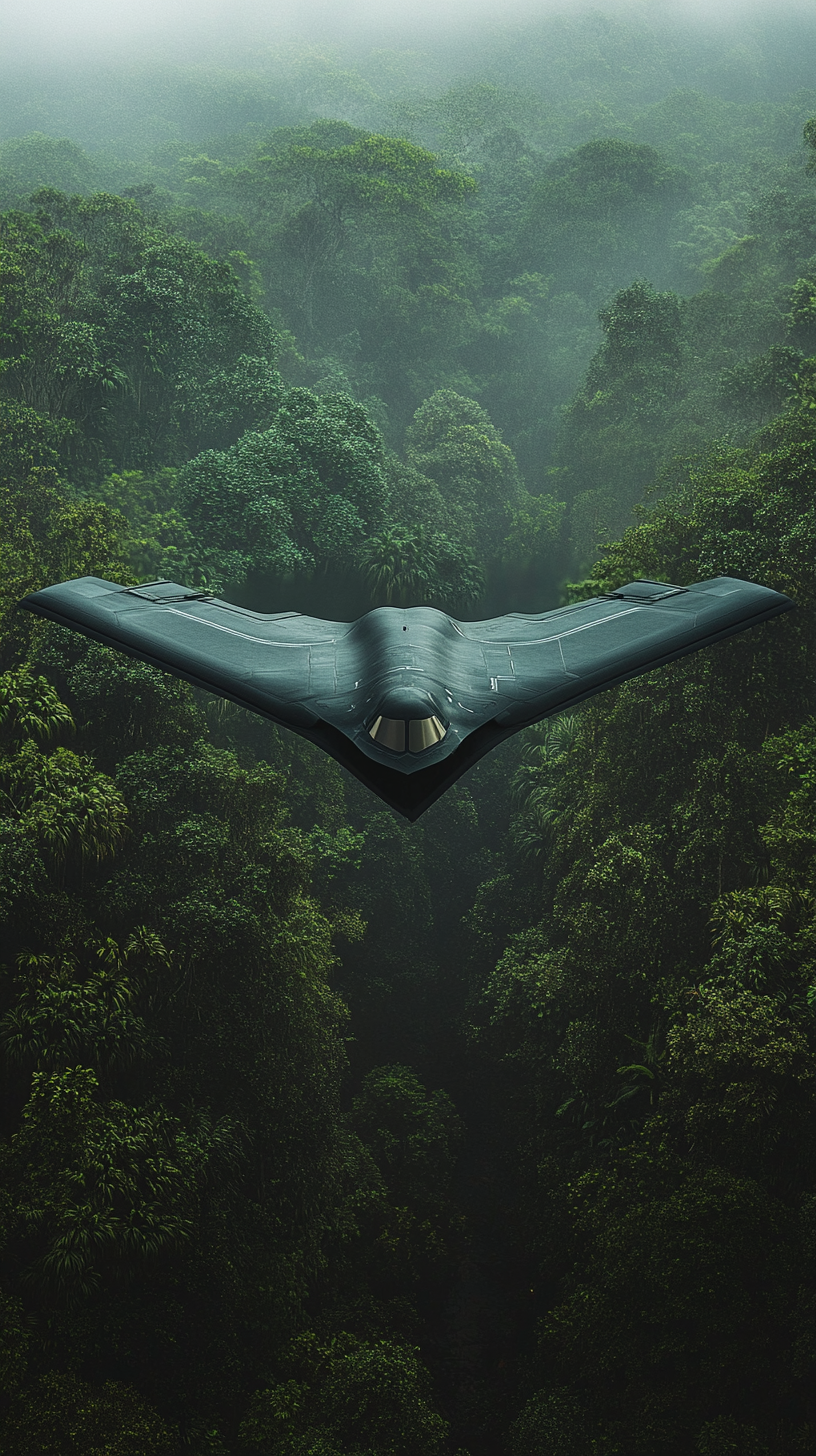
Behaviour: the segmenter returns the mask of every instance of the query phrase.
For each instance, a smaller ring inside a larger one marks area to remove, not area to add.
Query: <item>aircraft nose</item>
[[[442,741],[447,731],[438,706],[430,696],[411,689],[394,689],[384,697],[368,729],[370,737],[380,746],[396,753],[420,753]]]

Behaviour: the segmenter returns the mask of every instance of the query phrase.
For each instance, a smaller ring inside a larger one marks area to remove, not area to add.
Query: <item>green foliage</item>
[[[149,1058],[153,1048],[138,1006],[139,999],[154,1000],[158,987],[151,985],[161,968],[166,970],[169,957],[159,937],[140,926],[122,948],[111,937],[104,945],[82,947],[78,953],[68,950],[60,957],[24,952],[17,958],[21,988],[16,1004],[0,1021],[0,1037],[10,1066],[21,1065],[48,1071],[64,1071],[80,1062],[107,1076],[114,1069]]]
[[[391,1066],[374,1069],[367,1074],[352,1109],[353,1124],[369,1149],[389,1186],[392,1198],[399,1204],[405,1199],[419,1217],[430,1210],[439,1214],[447,1205],[456,1147],[462,1137],[462,1126],[449,1095],[441,1090],[429,1095],[411,1068]]]
[[[812,150],[816,151],[816,117],[811,117],[805,124],[803,132],[805,142]],[[808,158],[808,171],[814,171],[814,166],[813,158]]]
[[[76,1066],[53,1074],[35,1073],[19,1129],[4,1155],[5,1175],[14,1197],[15,1217],[11,1233],[29,1246],[27,1279],[31,1287],[74,1305],[86,1300],[104,1277],[132,1275],[139,1265],[191,1236],[201,1183],[212,1151],[230,1140],[227,1128],[185,1130],[176,1119],[159,1110],[139,1112],[115,1101],[103,1104],[96,1099],[97,1083],[92,1071]]]
[[[682,1117],[685,1136],[703,1157],[710,1149],[719,1161],[745,1168],[770,1171],[778,1144],[803,1136],[810,1143],[806,1128],[814,1098],[813,1082],[816,1066],[806,1033],[774,997],[758,994],[742,984],[723,985],[717,982],[701,984],[695,1009],[684,1026],[675,1027],[667,1041],[667,1075],[675,1085],[666,1104],[672,1113]],[[738,957],[727,957],[732,977],[740,969]]]
[[[533,857],[546,908],[530,928],[512,937],[485,988],[491,1024],[483,1033],[523,1095],[518,1138],[541,1163],[542,1188],[530,1200],[531,1239],[540,1218],[562,1248],[557,1264],[577,1259],[567,1298],[555,1301],[545,1321],[536,1394],[512,1429],[516,1444],[561,1441],[561,1410],[576,1409],[584,1445],[646,1451],[773,1449],[784,1401],[793,1404],[783,1450],[809,1438],[798,1376],[788,1377],[798,1306],[799,1220],[813,1149],[814,1046],[809,1011],[811,842],[809,681],[813,636],[803,613],[785,634],[770,629],[620,689],[615,696],[586,707],[565,733],[547,724],[532,733],[517,780],[520,814],[514,832],[518,856]],[[589,589],[604,590],[638,574],[682,582],[728,572],[782,583],[805,608],[813,593],[810,439],[781,443],[773,430],[771,451],[715,451],[678,473],[674,491],[607,550]],[[529,1139],[530,1089],[541,1131]],[[551,1264],[543,1234],[541,1264]]]
[[[814,148],[810,21],[742,17],[739,44],[676,23],[587,12],[422,51],[286,43],[238,65],[97,70],[90,81],[6,82],[0,111],[92,145],[36,134],[1,144],[0,336],[0,682],[0,1016],[5,1092],[0,1131],[0,1446],[12,1452],[274,1451],[288,1456],[437,1456],[449,1449],[675,1456],[791,1456],[814,1449],[814,905],[816,745],[813,696],[816,195],[798,143]],[[643,574],[682,583],[725,571],[789,591],[799,611],[609,694],[504,746],[415,826],[403,825],[313,746],[119,655],[15,610],[25,591],[86,571],[123,582],[162,576],[324,616],[357,615],[372,601],[429,601],[454,612],[541,611],[614,534],[577,598]]]
[[[625,1436],[632,1451],[669,1451],[689,1441],[717,1409],[731,1380],[750,1374],[755,1391],[765,1362],[778,1360],[781,1311],[772,1291],[785,1270],[785,1214],[751,1179],[731,1177],[717,1168],[672,1171],[644,1154],[632,1153],[610,1173],[587,1174],[571,1189],[570,1202],[582,1236],[582,1277],[571,1296],[556,1304],[546,1323],[542,1344],[562,1380],[593,1371],[592,1384],[605,1409],[607,1441]]]
[[[736,414],[744,414],[761,425],[779,413],[794,391],[801,355],[795,350],[787,347],[775,346],[766,354],[722,374],[720,384],[720,395]],[[794,300],[794,310],[797,324],[803,321],[804,310],[799,291],[799,305]]]
[[[13,757],[0,762],[0,776],[5,786],[5,797],[22,830],[40,846],[45,855],[61,866],[69,858],[100,860],[115,852],[126,831],[127,808],[111,780],[95,771],[89,761],[64,748],[57,748],[46,756],[27,742]]]
[[[436,483],[456,525],[458,537],[483,557],[489,555],[492,544],[503,537],[509,523],[509,513],[518,501],[520,484],[515,460],[483,409],[473,400],[465,398],[450,390],[440,390],[433,394],[417,411],[406,435],[406,456],[409,464]]]
[[[657,294],[648,283],[636,282],[620,293],[599,315],[605,338],[587,373],[585,385],[565,415],[559,454],[560,484],[574,500],[572,512],[573,540],[582,557],[623,526],[649,483],[654,479],[666,445],[655,427],[664,417],[678,380],[681,304],[673,294]],[[602,484],[598,484],[599,451],[603,457]]]
[[[19,1456],[170,1456],[175,1448],[173,1433],[132,1387],[111,1380],[96,1388],[72,1374],[51,1373],[40,1378],[13,1408],[5,1428],[4,1437]]]
[[[426,208],[436,200],[458,200],[476,189],[471,178],[438,167],[432,154],[406,141],[384,136],[368,135],[324,121],[310,129],[314,145],[294,145],[274,159],[274,169],[292,185],[305,187],[319,205],[332,212],[341,224],[346,213],[361,209],[390,214]],[[348,145],[331,145],[344,129],[349,138]]]
[[[288,573],[346,561],[365,534],[379,523],[386,499],[380,436],[362,407],[343,395],[316,396],[305,390],[291,390],[268,431],[246,435],[227,453],[206,452],[186,465],[180,479],[180,502],[198,543],[198,554],[204,573],[241,583],[251,571],[259,574]]]
[[[369,538],[363,549],[363,569],[375,604],[408,606],[425,604],[442,605],[453,611],[465,611],[484,591],[484,575],[470,550],[460,548],[440,532],[429,533],[421,525],[414,530],[388,530]]]
[[[4,483],[21,488],[30,477],[50,479],[58,466],[60,445],[73,431],[69,420],[52,420],[28,407],[6,399],[0,399],[0,469]]]
[[[342,1331],[326,1345],[313,1334],[303,1334],[293,1344],[287,1360],[295,1378],[273,1384],[256,1394],[241,1427],[241,1437],[253,1451],[272,1441],[283,1456],[300,1456],[320,1452],[322,1456],[434,1456],[441,1451],[447,1425],[430,1405],[427,1375],[412,1349],[392,1341],[365,1341]]]
[[[0,1296],[0,1374],[2,1378],[0,1408],[4,1416],[9,1403],[17,1393],[25,1375],[27,1364],[27,1347],[30,1341],[30,1332],[25,1329],[23,1304],[19,1299],[2,1292]],[[0,1430],[3,1422],[0,1418]]]
[[[44,187],[52,187],[72,195],[93,190],[97,169],[83,148],[67,137],[56,138],[38,131],[0,143],[0,185],[4,193],[11,193],[16,204],[26,200],[34,192]]]
[[[202,735],[204,719],[188,685],[158,670],[92,642],[84,642],[73,633],[54,631],[40,649],[39,663],[62,682],[74,705],[80,732],[95,760],[112,771],[125,754],[143,748],[153,740],[157,723],[161,721],[163,741],[169,746],[190,745]]]
[[[552,1389],[541,1391],[529,1401],[511,1427],[508,1448],[512,1456],[538,1456],[542,1453],[558,1452],[558,1456],[585,1456],[589,1453],[602,1453],[608,1448],[606,1442],[593,1435],[590,1423],[580,1405],[567,1389]]]
[[[0,484],[0,660],[17,661],[43,631],[27,614],[16,610],[22,596],[67,577],[90,574],[116,579],[128,576],[124,558],[125,522],[114,510],[93,500],[71,498],[59,488],[55,474],[34,469],[21,486]]]
[[[0,730],[4,739],[15,743],[33,738],[48,740],[65,729],[73,729],[74,725],[70,712],[60,700],[53,686],[43,677],[34,678],[27,666],[4,674],[0,679]]]
[[[146,224],[134,202],[102,193],[86,200],[47,189],[36,195],[37,215],[6,213],[2,224],[0,270],[6,306],[0,365],[5,397],[53,420],[70,419],[75,466],[93,475],[106,457],[120,469],[154,460],[171,461],[193,448],[227,443],[244,429],[265,421],[278,403],[282,384],[272,365],[276,336],[265,317],[245,298],[230,266],[210,260],[192,245]]]
[[[251,194],[254,205],[283,211],[283,222],[278,224],[279,243],[289,267],[307,338],[315,329],[315,294],[319,284],[325,284],[354,224],[365,223],[372,232],[422,224],[435,203],[459,202],[476,188],[473,179],[438,166],[437,159],[423,148],[394,137],[367,134],[351,126],[325,120],[291,133],[272,137],[270,150],[261,149],[251,165],[234,174],[232,184],[243,198]]]
[[[558,261],[565,288],[591,292],[598,301],[610,291],[616,263],[624,252],[637,255],[659,247],[660,234],[683,195],[685,179],[652,147],[608,135],[587,142],[566,156],[550,163],[542,180],[534,188],[514,242],[512,260],[517,272],[524,268],[550,274]]]

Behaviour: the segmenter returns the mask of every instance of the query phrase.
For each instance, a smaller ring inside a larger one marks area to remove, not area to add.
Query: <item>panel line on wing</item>
[[[641,603],[623,611],[609,614],[602,618],[596,619],[579,626],[552,635],[546,638],[536,639],[529,641],[523,640],[517,645],[528,647],[543,645],[556,641],[560,641],[564,637],[578,633],[606,623],[610,621],[617,621],[627,615],[642,610]]]
[[[291,649],[302,649],[313,644],[274,641],[242,632],[237,630],[179,610],[173,607],[167,607],[166,610],[180,616],[185,620],[223,632],[266,647],[281,647]],[[323,642],[332,642],[336,639],[317,639]]]
[[[562,663],[565,675],[572,678],[578,679],[579,675],[574,673],[567,669],[562,646],[561,638],[560,636],[555,640],[557,640]]]

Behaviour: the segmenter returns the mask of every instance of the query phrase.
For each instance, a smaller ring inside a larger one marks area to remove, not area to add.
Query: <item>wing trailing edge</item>
[[[602,691],[790,610],[795,604],[780,592],[734,578],[720,577],[686,587],[644,580],[632,582],[612,593],[541,614],[514,614],[481,622],[462,623],[430,607],[376,608],[353,623],[339,623],[293,613],[261,615],[166,580],[127,588],[92,576],[50,586],[23,599],[22,607],[230,700],[318,744],[399,813],[413,822],[482,756],[521,728],[574,707]]]

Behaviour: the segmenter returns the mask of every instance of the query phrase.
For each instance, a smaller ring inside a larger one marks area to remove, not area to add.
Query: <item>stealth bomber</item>
[[[37,590],[21,606],[234,702],[315,742],[407,820],[414,821],[486,753],[520,729],[571,708],[599,692],[792,609],[794,602],[780,593],[746,581],[721,576],[686,587],[638,579],[611,593],[541,614],[512,614],[480,622],[462,622],[432,607],[378,607],[351,623],[330,622],[291,612],[266,616],[166,580],[127,588],[92,576]]]

